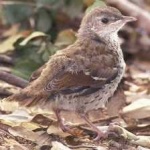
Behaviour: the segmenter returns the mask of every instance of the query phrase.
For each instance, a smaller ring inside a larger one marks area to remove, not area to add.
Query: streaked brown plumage
[[[87,119],[86,114],[89,111],[103,107],[108,99],[113,95],[123,75],[125,68],[125,64],[123,58],[122,52],[117,34],[120,28],[126,23],[130,21],[136,20],[132,17],[123,16],[117,9],[110,7],[106,7],[104,8],[97,8],[86,15],[83,19],[79,30],[77,36],[77,41],[72,45],[64,49],[59,51],[54,55],[51,58],[45,65],[32,75],[30,84],[26,88],[22,90],[17,94],[15,94],[6,100],[12,101],[13,100],[18,101],[22,105],[29,107],[34,106],[32,105],[45,106],[54,110],[58,119],[63,130],[71,131],[63,124],[60,114],[61,110],[73,111],[79,114],[98,134],[96,139],[99,139],[102,133]]]

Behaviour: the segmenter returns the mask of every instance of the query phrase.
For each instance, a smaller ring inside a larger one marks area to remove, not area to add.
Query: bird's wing
[[[38,79],[38,78],[41,74],[43,70],[46,66],[45,64],[43,65],[32,73],[32,74],[29,81],[31,82],[37,79]]]
[[[104,48],[103,46],[102,49],[97,49],[102,51],[101,52],[98,56],[96,53],[94,57],[92,52],[92,59],[91,57],[87,58],[86,54],[81,55],[82,52],[76,54],[77,56],[61,51],[53,56],[46,64],[44,68],[41,72],[40,70],[36,77],[34,77],[35,80],[24,89],[20,92],[13,95],[6,99],[9,101],[17,101],[22,105],[29,106],[27,107],[33,106],[41,101],[43,104],[43,101],[47,101],[52,96],[56,96],[54,95],[58,93],[67,94],[74,94],[81,95],[85,96],[93,93],[97,91],[106,84],[110,82],[114,79],[115,79],[118,74],[118,69],[116,65],[115,60],[116,58],[110,53],[107,54],[103,52]],[[82,62],[80,59],[82,59],[83,58]],[[87,65],[86,61],[88,61]]]
[[[51,92],[67,94],[76,93],[80,93],[81,95],[85,95],[90,94],[96,91],[106,84],[112,81],[118,74],[118,70],[116,66],[111,63],[110,64],[111,60],[109,60],[107,64],[107,61],[106,61],[104,66],[100,64],[102,62],[98,62],[98,64],[91,63],[88,67],[87,65],[85,70],[74,71],[73,68],[71,72],[70,70],[71,66],[69,66],[63,70],[59,71],[48,83],[45,88],[45,90]],[[104,61],[108,59],[111,59],[112,57],[109,58],[109,56],[105,55],[106,56],[102,55],[98,57],[103,57],[103,59],[99,59],[103,61]]]

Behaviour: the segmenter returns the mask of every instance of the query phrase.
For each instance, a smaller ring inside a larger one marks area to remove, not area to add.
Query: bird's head
[[[86,34],[92,34],[94,31],[94,34],[96,34],[100,37],[110,36],[115,34],[128,22],[134,21],[137,20],[133,17],[129,16],[123,16],[120,12],[120,11],[115,8],[111,7],[105,7],[103,8],[97,8],[93,10],[87,14],[85,16],[82,21],[79,32],[79,34],[86,36]]]

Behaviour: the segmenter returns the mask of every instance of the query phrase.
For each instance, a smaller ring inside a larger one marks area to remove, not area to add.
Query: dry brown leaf
[[[116,132],[117,133],[125,139],[129,141],[130,143],[135,144],[139,146],[141,146],[145,147],[150,148],[150,137],[148,136],[138,136],[128,131],[122,127],[118,126],[119,125],[112,124],[111,126],[110,124],[109,130],[112,131]]]
[[[118,88],[118,89],[114,95],[109,101],[107,105],[107,110],[108,114],[110,117],[114,116],[118,116],[119,114],[119,112],[123,106],[125,106],[126,97],[125,96],[124,91],[120,88]]]
[[[49,127],[47,131],[48,134],[52,134],[61,136],[62,137],[67,137],[69,134],[67,132],[63,132],[58,125],[55,124],[50,126]]]
[[[4,114],[0,115],[0,119],[1,119],[14,122],[23,122],[30,121],[33,117],[29,115],[30,114],[26,111],[21,109],[19,109],[10,114],[5,114],[7,115]]]
[[[6,144],[5,142],[5,147],[9,147],[10,149],[11,150],[30,150],[25,146],[24,146],[13,139],[5,139]]]
[[[51,139],[49,135],[44,131],[38,132],[33,132],[33,131],[20,126],[14,126],[16,127],[12,127],[8,129],[9,133],[15,137],[19,137],[32,141],[34,143],[35,143],[40,146],[45,145],[50,145],[51,143]]]
[[[134,60],[133,64],[131,66],[130,64],[130,69],[131,77],[134,79],[145,79],[150,81],[150,64],[149,66],[150,62],[148,61],[138,60]]]
[[[49,127],[53,122],[53,120],[48,118],[47,117],[42,115],[43,114],[39,114],[37,115],[33,118],[31,122],[37,124],[41,125],[43,127]]]
[[[94,0],[83,0],[83,2],[87,7],[91,6],[94,2]]]
[[[20,26],[20,24],[15,24],[10,27],[12,28],[10,28],[6,31],[4,32],[2,36],[4,37],[8,37],[14,35],[16,35],[18,33]]]
[[[0,53],[7,53],[5,52],[10,51],[14,50],[14,45],[13,45],[19,38],[23,37],[23,35],[19,33],[19,34],[14,35],[10,37],[4,41],[0,43]]]
[[[30,130],[35,130],[39,128],[40,128],[42,127],[38,124],[36,124],[32,122],[22,122],[20,125],[21,127],[26,128],[26,129],[32,131]]]
[[[61,143],[56,141],[54,141],[53,143],[52,141],[52,146],[51,150],[71,150],[71,149],[65,146]]]
[[[69,45],[74,43],[76,39],[75,32],[71,29],[67,29],[65,30],[64,30],[59,33],[55,42],[55,45],[59,47],[59,48],[63,48]]]
[[[150,137],[146,136],[138,136],[137,135],[138,139],[134,141],[133,139],[132,143],[134,144],[142,146],[149,148],[150,148]]]
[[[142,100],[142,98],[140,99],[135,101],[129,105],[123,108],[123,109],[121,113],[123,117],[131,118],[136,119],[141,119],[145,118],[150,117],[150,99],[143,98]]]
[[[38,135],[32,131],[29,130],[23,127],[17,126],[13,126],[15,127],[12,127],[8,129],[9,133],[10,133],[14,136],[18,136],[32,141],[35,142],[36,142],[36,141],[38,137]]]
[[[138,145],[137,150],[150,150],[149,148],[145,148],[141,146],[139,146]]]

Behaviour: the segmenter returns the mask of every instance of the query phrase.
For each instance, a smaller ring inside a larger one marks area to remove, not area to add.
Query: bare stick
[[[0,80],[4,81],[10,84],[23,88],[27,86],[28,83],[29,82],[21,78],[6,72],[2,71],[0,71]]]
[[[137,22],[138,26],[144,29],[149,32],[150,32],[150,13],[148,11],[144,10],[141,8],[132,3],[127,0],[106,0],[107,3],[116,7],[128,15],[130,15],[135,17],[139,20]]]
[[[3,88],[0,88],[0,96],[9,96],[13,94],[14,93],[12,93],[9,91]]]
[[[10,57],[6,55],[0,55],[0,63],[4,63],[13,64],[13,59]]]

